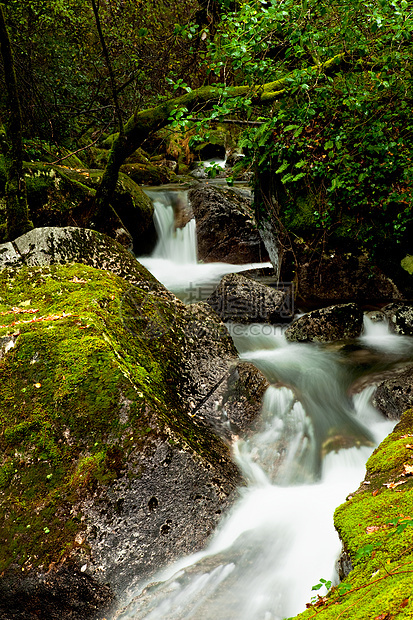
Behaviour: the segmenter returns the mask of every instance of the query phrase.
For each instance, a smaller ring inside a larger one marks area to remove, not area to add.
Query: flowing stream
[[[213,536],[207,548],[177,562],[155,575],[150,582],[125,593],[122,608],[114,617],[119,620],[282,620],[302,611],[313,595],[311,589],[321,578],[337,581],[335,565],[340,552],[340,543],[333,525],[333,511],[364,479],[366,461],[374,446],[391,431],[392,423],[384,419],[370,404],[373,388],[369,387],[350,397],[349,389],[355,377],[354,364],[341,350],[317,345],[288,343],[279,328],[234,324],[228,326],[241,358],[252,362],[264,373],[271,384],[263,398],[261,418],[255,433],[237,441],[233,448],[234,457],[249,484],[239,490],[239,499]],[[243,269],[227,265],[197,265],[194,254],[186,248],[187,236],[194,240],[193,226],[188,226],[176,236],[170,214],[166,225],[173,240],[169,246],[161,236],[153,257],[141,260],[155,275],[175,292],[182,293],[185,284],[215,282],[226,272]],[[385,354],[391,362],[412,356],[412,339],[391,335],[385,323],[373,323],[366,318],[364,333],[357,346],[383,362]],[[158,223],[166,214],[158,215]]]

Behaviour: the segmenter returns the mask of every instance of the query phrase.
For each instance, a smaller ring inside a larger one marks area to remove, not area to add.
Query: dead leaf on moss
[[[403,475],[407,476],[408,475],[413,475],[413,465],[412,465],[405,463],[404,466],[404,471]]]
[[[409,598],[405,598],[407,599],[404,599],[400,605],[400,608],[403,608],[407,606],[409,602]]]
[[[409,449],[413,449],[413,444],[407,444],[406,443],[405,448]]]
[[[366,533],[372,533],[380,530],[381,528],[378,526],[369,526],[367,527],[366,528]]]
[[[398,486],[407,482],[404,480],[402,481],[386,483],[382,486],[385,486],[390,489],[396,488]]]

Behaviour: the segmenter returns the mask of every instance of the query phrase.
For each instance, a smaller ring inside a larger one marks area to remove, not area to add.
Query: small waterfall
[[[237,272],[259,267],[271,267],[271,263],[256,263],[237,265],[226,263],[212,263],[202,264],[197,262],[197,247],[196,224],[195,219],[191,215],[191,210],[188,204],[187,191],[176,189],[150,189],[144,190],[153,202],[155,211],[154,216],[155,225],[158,235],[158,242],[151,257],[139,257],[139,261],[162,283],[176,295],[184,301],[190,303],[206,299],[214,290],[218,283],[225,274]]]
[[[412,338],[407,336],[401,336],[391,332],[388,323],[386,319],[374,321],[366,315],[364,315],[363,329],[363,333],[360,339],[363,345],[371,349],[385,353],[404,356],[413,354],[413,345]]]
[[[183,227],[178,227],[177,224],[182,213],[188,213],[189,209],[186,191],[164,192],[159,191],[155,192],[147,191],[153,202],[154,208],[154,220],[155,226],[158,236],[158,242],[151,257],[156,258],[165,259],[177,264],[196,264],[197,260],[197,250],[196,227],[195,219],[192,217]]]

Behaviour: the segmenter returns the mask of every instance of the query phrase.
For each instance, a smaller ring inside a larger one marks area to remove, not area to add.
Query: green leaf
[[[289,166],[289,162],[285,160],[284,160],[280,167],[275,171],[276,174],[280,174],[286,170]]]

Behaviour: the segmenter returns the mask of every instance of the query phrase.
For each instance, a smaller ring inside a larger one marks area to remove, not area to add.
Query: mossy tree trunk
[[[11,240],[31,230],[33,225],[29,218],[29,214],[25,181],[22,169],[23,160],[22,155],[22,127],[20,105],[17,88],[12,51],[9,37],[5,22],[3,7],[0,4],[0,47],[3,64],[6,87],[7,117],[5,121],[5,128],[0,133],[1,146],[5,160],[6,174],[6,206],[7,238]]]
[[[97,216],[103,219],[109,209],[109,205],[116,186],[119,170],[125,159],[144,143],[151,133],[160,129],[169,124],[171,115],[175,109],[185,108],[190,112],[202,106],[203,110],[210,108],[223,98],[222,89],[212,86],[207,86],[189,92],[179,97],[174,98],[162,103],[155,107],[134,113],[123,127],[122,131],[116,136],[109,154],[108,161],[99,187],[97,191],[95,202]],[[242,97],[246,95],[250,96],[254,105],[263,105],[271,102],[289,91],[292,73],[290,73],[282,79],[256,87],[248,86],[232,87],[225,89],[225,98],[231,98]],[[338,65],[345,55],[341,54],[322,64],[309,68],[309,72],[324,72],[331,67]]]

